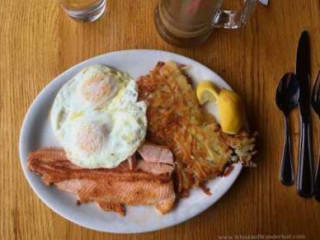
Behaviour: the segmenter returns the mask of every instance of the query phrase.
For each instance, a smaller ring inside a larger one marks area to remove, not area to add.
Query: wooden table
[[[97,22],[84,24],[70,20],[58,6],[55,0],[2,0],[0,10],[0,131],[0,207],[0,238],[4,240],[21,239],[140,239],[267,239],[268,235],[276,234],[271,239],[320,239],[320,204],[312,199],[304,199],[297,196],[295,187],[283,187],[278,180],[279,159],[281,155],[283,136],[282,118],[274,103],[275,88],[283,73],[295,70],[295,56],[298,39],[302,29],[310,31],[312,48],[312,79],[320,67],[320,6],[318,0],[271,0],[269,7],[258,6],[251,20],[245,28],[236,31],[216,30],[210,39],[199,47],[191,49],[177,48],[166,43],[158,35],[152,22],[153,10],[158,0],[108,0],[108,10],[106,15]],[[160,49],[178,53],[192,58],[208,66],[224,78],[245,99],[251,126],[259,132],[259,153],[256,158],[258,168],[244,170],[232,188],[220,201],[200,215],[180,225],[152,233],[136,235],[118,235],[96,232],[78,226],[62,218],[45,206],[35,195],[25,179],[21,169],[18,154],[18,136],[25,112],[41,89],[60,73],[82,60],[107,52],[125,49]],[[294,134],[294,145],[296,157],[298,134],[298,111],[292,115]],[[318,146],[317,127],[314,126],[314,151]]]

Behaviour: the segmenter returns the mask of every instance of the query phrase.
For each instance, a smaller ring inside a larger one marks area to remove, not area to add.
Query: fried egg
[[[54,101],[51,112],[51,123],[54,134],[63,146],[70,161],[79,166],[86,168],[114,168],[133,154],[143,141],[145,137],[147,125],[146,110],[147,107],[144,101],[137,102],[138,93],[136,83],[129,75],[115,70],[104,65],[93,65],[84,69],[62,87],[58,93]]]

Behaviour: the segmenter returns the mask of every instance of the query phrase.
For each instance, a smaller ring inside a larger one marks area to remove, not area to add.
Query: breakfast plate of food
[[[81,226],[98,231],[121,233],[136,233],[152,231],[172,226],[187,220],[201,213],[212,205],[227,192],[239,175],[243,166],[253,166],[252,157],[255,153],[255,133],[251,133],[246,125],[245,110],[241,99],[222,78],[206,67],[191,59],[172,53],[153,50],[126,50],[101,55],[85,61],[64,72],[46,86],[35,99],[26,114],[21,130],[19,144],[20,159],[23,171],[31,187],[41,200],[56,213]]]

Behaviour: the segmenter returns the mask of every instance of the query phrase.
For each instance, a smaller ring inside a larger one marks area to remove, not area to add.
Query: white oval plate
[[[188,72],[192,78],[195,85],[202,80],[210,80],[220,87],[230,88],[228,84],[219,76],[209,69],[198,62],[182,56],[168,52],[151,50],[127,50],[125,51],[113,52],[98,56],[85,61],[71,68],[60,75],[42,90],[30,107],[25,117],[20,134],[19,147],[20,159],[23,171],[31,187],[41,200],[52,210],[70,221],[87,228],[104,232],[123,233],[138,233],[152,231],[161,229],[178,224],[191,218],[201,213],[212,205],[227,192],[238,176],[242,168],[241,164],[235,164],[232,172],[227,177],[219,177],[211,181],[206,185],[210,188],[212,195],[208,196],[199,189],[195,189],[191,191],[190,197],[179,200],[178,204],[173,211],[166,215],[161,215],[151,206],[127,206],[127,212],[124,218],[115,213],[105,212],[101,210],[93,203],[77,206],[75,196],[59,190],[54,187],[49,187],[42,183],[41,178],[27,169],[27,158],[29,153],[45,146],[59,146],[59,144],[53,135],[48,119],[50,108],[57,93],[61,86],[69,80],[77,73],[86,66],[94,64],[104,64],[128,73],[135,79],[142,75],[147,74],[155,66],[158,61],[173,61],[190,66]],[[206,108],[217,117],[217,111],[213,103]]]

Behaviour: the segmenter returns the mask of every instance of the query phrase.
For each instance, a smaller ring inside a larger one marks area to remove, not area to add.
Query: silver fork
[[[311,97],[311,104],[314,110],[320,119],[320,70],[319,72],[313,87]],[[315,190],[314,188],[315,197],[317,201],[320,201],[320,148],[319,146],[318,164],[316,173],[315,184]]]

